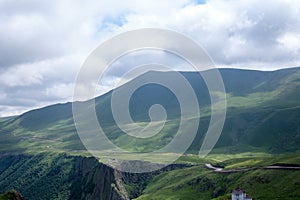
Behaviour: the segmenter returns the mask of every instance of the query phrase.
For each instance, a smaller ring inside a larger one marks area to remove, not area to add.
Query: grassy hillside
[[[270,72],[230,69],[220,69],[224,82],[227,94],[228,110],[224,130],[215,148],[232,147],[236,146],[245,151],[248,147],[259,148],[263,151],[274,153],[291,152],[299,149],[298,143],[300,135],[299,111],[300,107],[300,67]],[[42,152],[46,151],[73,152],[80,152],[85,150],[76,132],[72,116],[71,103],[53,105],[28,112],[12,118],[1,118],[0,123],[0,151],[25,152]],[[130,111],[133,119],[137,122],[143,124],[149,121],[148,111],[151,105],[160,104],[164,106],[168,115],[168,122],[160,133],[147,139],[136,139],[125,134],[116,126],[112,116],[110,100],[111,100],[111,92],[96,98],[96,109],[99,121],[108,137],[118,146],[131,151],[147,152],[160,148],[171,141],[178,128],[180,111],[178,102],[173,93],[164,87],[152,84],[139,88],[133,95],[130,101]],[[201,112],[201,118],[200,127],[193,143],[189,149],[189,153],[197,153],[202,142],[203,136],[206,132],[210,117],[210,98],[205,84],[202,78],[195,72],[182,72],[192,86],[199,100]],[[148,76],[159,76],[167,80],[171,72],[149,72]],[[148,74],[146,74],[126,84],[126,88]],[[122,90],[122,86],[117,90]]]
[[[240,172],[228,175],[224,174],[216,174],[205,169],[196,167],[180,170],[175,170],[155,177],[149,184],[145,190],[143,195],[136,199],[167,199],[165,200],[174,199],[184,199],[187,197],[192,200],[193,199],[197,200],[202,199],[204,200],[216,198],[221,196],[225,196],[228,194],[239,185],[249,194],[258,199],[282,199],[291,200],[300,198],[299,181],[294,177],[300,177],[300,172],[289,171],[261,170],[246,172]]]
[[[282,199],[291,200],[300,198],[299,180],[300,174],[300,170],[295,171],[289,170],[256,170],[245,172],[239,172],[228,174],[215,173],[207,169],[202,165],[188,168],[175,170],[163,173],[153,178],[149,183],[138,200],[145,199],[164,199],[168,200],[175,199],[193,199],[197,200],[201,199],[205,200],[210,199],[231,199],[230,195],[231,191],[239,185],[243,189],[249,194],[257,199]],[[300,158],[299,154],[293,154],[289,155],[283,155],[279,157],[264,157],[248,158],[230,159],[222,163],[227,168],[251,167],[256,166],[263,166],[276,163],[296,163],[300,164]]]

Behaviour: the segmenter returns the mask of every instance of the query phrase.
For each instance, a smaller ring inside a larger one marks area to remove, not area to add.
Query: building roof
[[[245,194],[246,196],[246,199],[252,199],[252,197],[248,195],[246,195],[246,193],[244,190],[242,190],[239,186],[234,190],[232,192],[233,195],[238,195],[236,194],[240,195]]]
[[[232,191],[232,194],[242,194],[247,193],[238,186],[235,190]]]

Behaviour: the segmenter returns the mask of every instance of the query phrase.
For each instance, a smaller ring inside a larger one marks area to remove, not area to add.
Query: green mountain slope
[[[177,169],[169,172],[165,172],[153,178],[148,184],[141,196],[138,197],[137,200],[151,199],[155,200],[164,199],[168,200],[177,199],[206,200],[208,199],[231,200],[231,191],[239,185],[243,189],[249,194],[256,199],[279,199],[292,200],[300,198],[299,180],[300,174],[300,170],[266,170],[260,169],[243,172],[227,173],[216,173],[206,168],[202,165],[183,169]],[[276,157],[262,158],[256,158],[230,159],[223,163],[222,163],[226,168],[234,166],[234,168],[262,166],[277,163],[300,163],[299,154],[293,154]]]
[[[281,152],[294,151],[300,149],[298,144],[300,131],[299,118],[300,112],[300,68],[287,69],[269,72],[232,69],[220,69],[226,90],[228,107],[225,126],[220,139],[217,144],[216,148],[230,147],[238,145],[245,148],[249,146],[261,148],[265,151],[274,152]],[[0,151],[74,151],[84,150],[76,131],[73,120],[71,103],[54,105],[31,111],[17,117],[0,120]],[[139,151],[150,151],[162,147],[171,140],[178,127],[178,118],[180,114],[179,104],[173,93],[164,87],[154,84],[149,84],[138,89],[133,95],[130,101],[130,112],[134,120],[140,123],[149,122],[148,110],[152,104],[160,104],[164,106],[167,112],[169,122],[163,130],[155,136],[144,140],[132,138],[122,132],[115,124],[111,110],[111,92],[96,98],[96,110],[100,123],[110,139],[117,145],[128,150]],[[195,91],[199,101],[202,116],[199,130],[195,139],[189,150],[192,154],[197,152],[202,142],[203,136],[206,132],[210,117],[210,97],[203,79],[196,72],[182,72],[183,76],[188,80]],[[127,83],[126,87],[147,76],[158,76],[167,80],[172,72],[150,72]],[[117,90],[122,90],[122,86]]]
[[[300,198],[300,192],[298,188],[300,182],[294,178],[300,176],[300,172],[286,171],[275,171],[277,170],[269,171],[259,170],[242,173],[237,173],[228,175],[222,174],[216,174],[207,170],[198,167],[189,168],[180,170],[176,170],[166,173],[164,173],[154,178],[149,184],[142,195],[137,200],[146,199],[151,199],[155,200],[164,199],[168,200],[175,199],[193,199],[197,200],[204,199],[202,200],[213,199],[222,196],[224,197],[219,199],[232,199],[230,198],[226,198],[226,194],[230,194],[232,189],[236,188],[238,184],[249,193],[249,194],[258,199],[282,199],[291,200]]]

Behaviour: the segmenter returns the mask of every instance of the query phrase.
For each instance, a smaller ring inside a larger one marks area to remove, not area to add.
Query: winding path
[[[300,165],[296,165],[290,164],[291,165],[283,164],[278,164],[266,166],[260,167],[245,168],[239,169],[230,169],[226,170],[222,168],[219,168],[207,163],[206,165],[205,163],[205,167],[218,173],[228,173],[243,172],[260,169],[268,169],[285,170],[300,170]]]

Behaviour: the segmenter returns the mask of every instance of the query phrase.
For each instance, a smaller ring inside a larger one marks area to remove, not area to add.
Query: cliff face
[[[123,189],[121,183],[118,179],[117,172],[110,167],[99,162],[95,158],[75,157],[75,165],[74,170],[71,176],[73,177],[74,181],[71,187],[71,194],[69,199],[96,200],[124,200],[128,199],[126,193]]]

